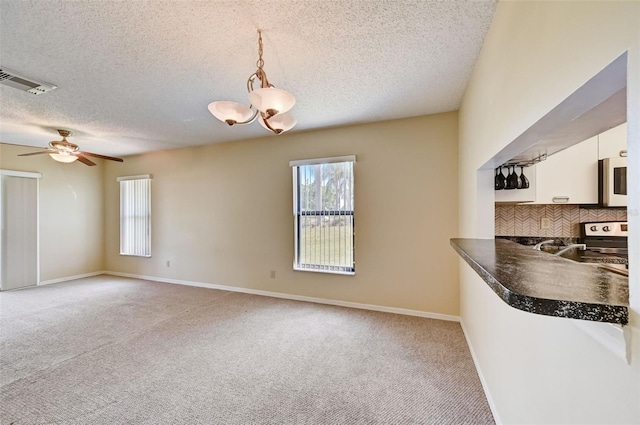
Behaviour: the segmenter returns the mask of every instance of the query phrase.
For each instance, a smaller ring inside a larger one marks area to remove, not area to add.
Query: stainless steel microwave
[[[599,204],[608,207],[622,207],[627,206],[627,157],[614,157],[604,159],[599,161]]]

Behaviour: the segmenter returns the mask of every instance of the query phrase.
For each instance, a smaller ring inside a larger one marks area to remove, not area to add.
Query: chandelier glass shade
[[[231,125],[247,121],[254,115],[254,111],[245,105],[236,102],[228,101],[218,101],[210,103],[208,106],[209,111],[218,119]]]
[[[231,126],[238,124],[249,124],[258,118],[260,123],[264,128],[277,134],[290,130],[296,123],[295,117],[287,113],[295,104],[295,97],[287,91],[276,88],[268,81],[266,73],[263,69],[264,63],[262,58],[263,48],[261,31],[258,30],[259,59],[256,64],[258,68],[247,80],[248,97],[250,104],[249,106],[230,101],[216,101],[209,104],[208,108],[213,116]],[[256,80],[260,80],[260,88],[253,89]]]
[[[249,100],[253,106],[261,112],[270,116],[274,116],[280,113],[286,113],[295,105],[295,98],[289,93],[283,90],[275,88],[260,88],[250,92],[248,96]]]
[[[290,114],[286,113],[281,113],[272,117],[268,121],[269,127],[261,115],[258,119],[260,125],[266,129],[271,131],[277,134],[287,131],[294,127],[296,123],[296,119]]]

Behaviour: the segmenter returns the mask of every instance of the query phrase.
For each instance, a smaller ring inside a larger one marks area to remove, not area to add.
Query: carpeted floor
[[[0,294],[0,420],[2,424],[394,424],[475,424],[494,423],[459,323],[337,307],[108,276],[99,276],[65,283]]]

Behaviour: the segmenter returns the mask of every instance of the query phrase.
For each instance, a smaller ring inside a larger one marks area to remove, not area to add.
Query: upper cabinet
[[[495,202],[545,204],[598,204],[598,160],[601,159],[620,156],[620,152],[627,149],[626,122],[605,132],[556,153],[534,166],[525,168],[531,183],[531,188],[527,190],[501,190],[495,192]]]
[[[598,200],[598,135],[555,154],[537,165],[536,204],[596,204]]]
[[[598,159],[601,159],[620,156],[620,151],[627,149],[627,124],[625,123],[600,134],[598,137]]]

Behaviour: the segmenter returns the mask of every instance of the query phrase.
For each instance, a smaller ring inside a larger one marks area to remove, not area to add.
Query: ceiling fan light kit
[[[68,153],[51,153],[48,155],[56,161],[63,163],[70,163],[75,161],[79,158],[76,156],[72,155]]]
[[[17,155],[20,156],[29,156],[43,154],[48,154],[53,159],[58,162],[65,163],[71,163],[77,160],[88,166],[94,166],[97,164],[87,158],[88,156],[120,162],[124,159],[87,152],[79,151],[78,145],[69,142],[65,139],[73,134],[70,131],[59,129],[58,132],[62,137],[62,141],[51,141],[48,148],[42,151],[28,153]]]
[[[208,109],[215,117],[231,126],[238,124],[250,124],[259,117],[260,124],[266,129],[276,134],[280,134],[293,128],[297,120],[291,115],[286,113],[295,105],[295,97],[287,91],[276,88],[268,81],[266,73],[263,69],[264,64],[263,57],[263,47],[261,30],[258,30],[258,48],[259,58],[256,64],[258,68],[247,80],[248,97],[250,106],[230,101],[215,101],[208,105]],[[254,89],[255,80],[260,80],[260,88]]]

